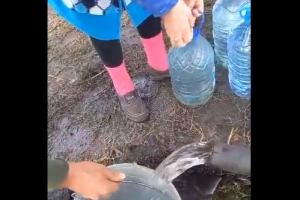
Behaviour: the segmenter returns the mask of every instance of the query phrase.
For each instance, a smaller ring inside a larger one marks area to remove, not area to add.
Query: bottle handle
[[[205,16],[204,12],[202,13],[203,12],[199,13],[203,15],[201,15],[201,20],[198,26],[195,26],[193,29],[193,38],[196,38],[199,34],[200,36],[205,20]]]

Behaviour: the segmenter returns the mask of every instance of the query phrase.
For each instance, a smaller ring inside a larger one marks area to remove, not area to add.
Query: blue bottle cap
[[[249,4],[245,5],[240,11],[240,15],[244,20],[245,22],[250,24],[251,20],[251,5]]]

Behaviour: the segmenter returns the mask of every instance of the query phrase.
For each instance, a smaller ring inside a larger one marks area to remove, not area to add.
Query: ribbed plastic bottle
[[[243,18],[243,21],[236,26],[229,34],[228,39],[228,59],[229,63],[228,67],[229,83],[232,90],[237,96],[247,99],[250,99],[251,93],[251,8],[249,3],[245,7],[240,10],[241,17]]]
[[[168,55],[169,64],[169,68],[173,92],[176,98],[183,104],[189,106],[197,106],[206,103],[212,96],[214,91],[215,85],[215,74],[214,53],[212,48],[208,41],[200,34],[205,18],[204,13],[202,16],[202,20],[199,27],[196,29],[194,29],[194,37],[192,41],[185,46],[181,48],[174,47],[170,48]]]
[[[250,0],[217,0],[214,5],[212,13],[213,29],[214,46],[215,56],[217,66],[221,66],[225,68],[229,67],[228,66],[227,47],[227,40],[229,31],[238,23],[242,20],[240,16],[239,11],[243,6],[250,2]]]

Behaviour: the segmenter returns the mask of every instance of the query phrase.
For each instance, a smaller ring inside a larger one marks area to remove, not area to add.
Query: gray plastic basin
[[[105,200],[181,200],[180,196],[172,183],[168,183],[161,179],[149,179],[154,175],[154,170],[141,166],[135,164],[127,163],[119,164],[108,166],[108,168],[125,173],[126,177],[120,184],[119,190],[111,195],[107,198]],[[101,200],[104,200],[102,197]]]

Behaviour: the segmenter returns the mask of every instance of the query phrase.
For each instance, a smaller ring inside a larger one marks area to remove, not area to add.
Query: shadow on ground
[[[166,156],[176,149],[191,142],[204,141],[218,138],[224,141],[241,142],[250,144],[250,102],[236,97],[232,94],[228,86],[226,70],[217,69],[217,80],[215,93],[212,99],[206,104],[197,108],[188,108],[178,103],[172,94],[170,82],[157,83],[152,81],[146,73],[146,59],[136,31],[128,22],[128,18],[124,15],[122,41],[125,59],[128,69],[134,80],[141,96],[151,111],[150,120],[145,123],[137,124],[127,120],[120,108],[111,81],[87,39],[84,35],[67,24],[50,9],[48,15],[48,157],[75,161],[90,160],[102,163],[109,164],[124,162],[134,162],[154,169]],[[205,37],[211,40],[211,25],[208,13],[208,21],[203,31]],[[191,177],[187,181],[181,180],[181,185],[175,182],[179,188],[192,188],[195,186],[185,186],[189,182],[198,185],[197,180],[191,181]],[[197,194],[197,187],[193,192],[194,198],[190,197],[181,199],[199,200]],[[244,182],[237,181],[231,188],[240,187]],[[193,169],[191,173],[193,178],[198,169]],[[237,193],[230,199],[240,199]],[[47,199],[63,199],[51,196]],[[223,195],[224,188],[219,191]],[[207,7],[209,13],[210,3]]]

